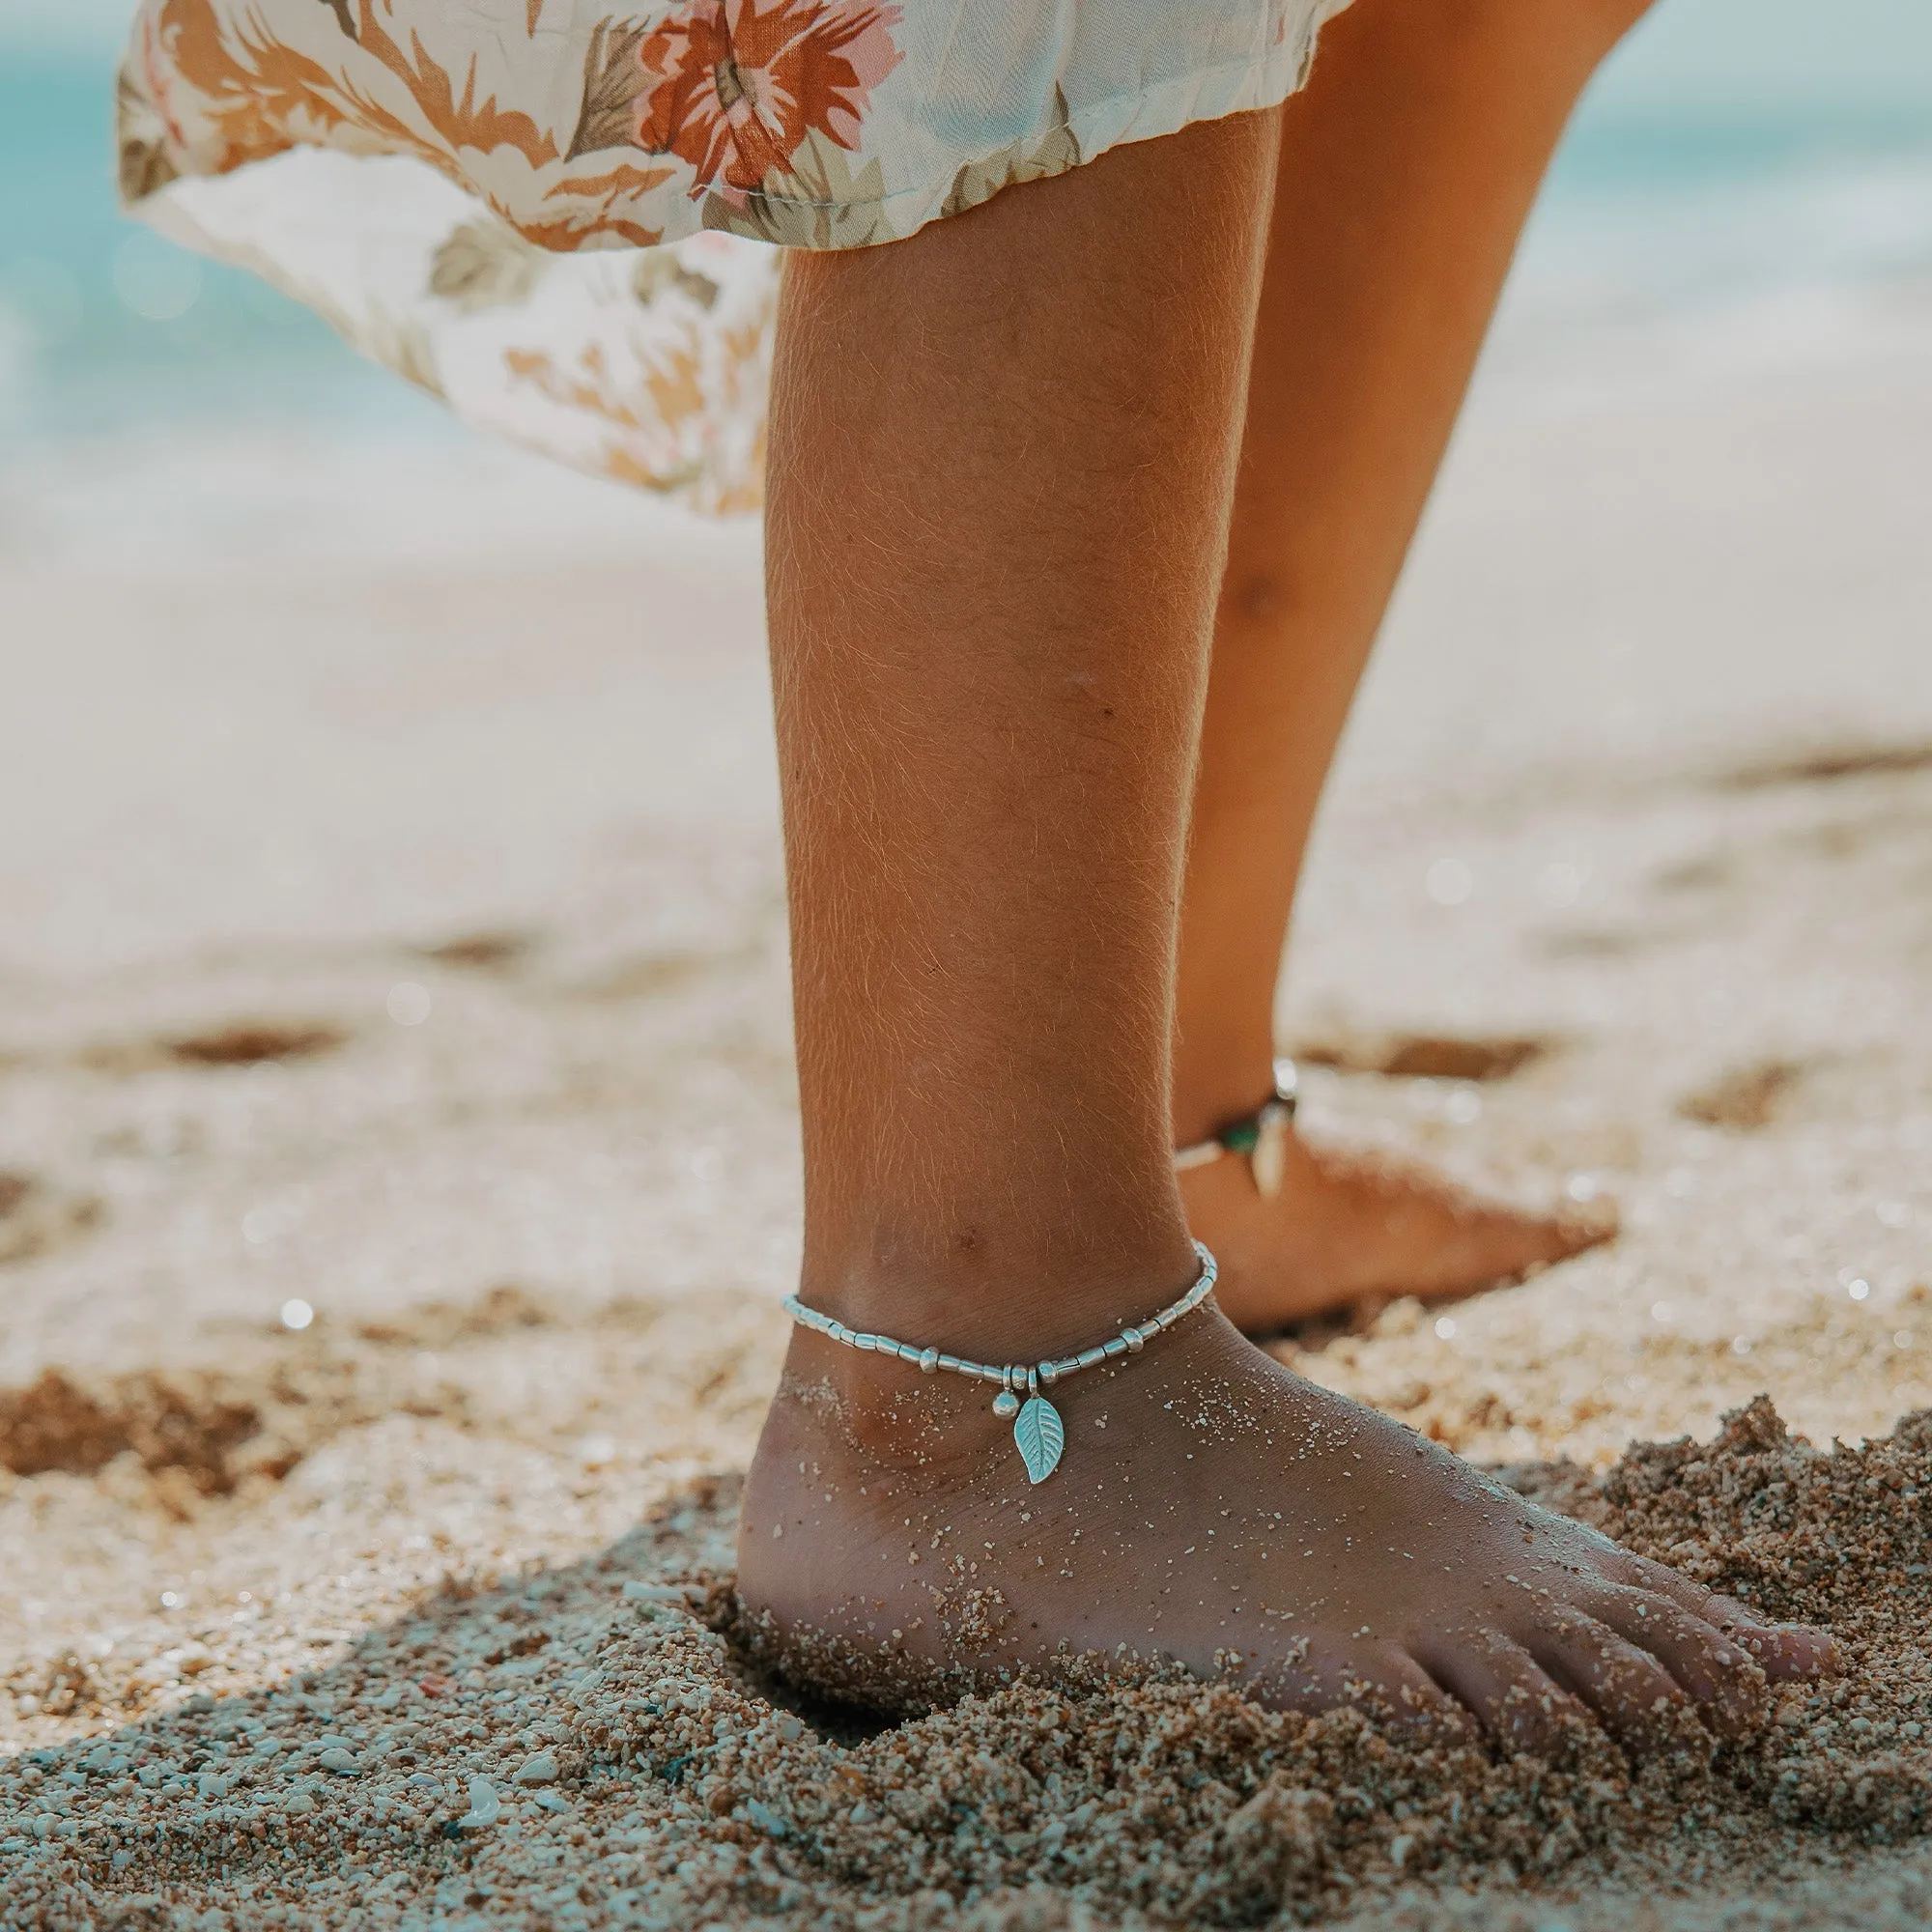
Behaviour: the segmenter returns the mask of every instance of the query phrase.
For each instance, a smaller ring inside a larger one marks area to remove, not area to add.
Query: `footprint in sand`
[[[565,1314],[514,1286],[501,1285],[471,1300],[425,1303],[386,1321],[360,1323],[350,1336],[329,1340],[317,1325],[298,1339],[281,1328],[233,1328],[215,1364],[89,1377],[49,1366],[29,1383],[0,1387],[0,1468],[23,1477],[57,1471],[92,1476],[130,1451],[150,1477],[161,1479],[162,1501],[229,1494],[250,1474],[282,1477],[311,1451],[344,1429],[401,1413],[462,1419],[463,1391],[422,1373],[413,1353],[460,1347],[559,1323]],[[615,1303],[597,1318],[635,1326],[636,1312]]]
[[[1401,1078],[1428,1078],[1488,1083],[1505,1080],[1555,1050],[1556,1041],[1539,1037],[1474,1037],[1413,1033],[1381,1034],[1349,1031],[1306,1042],[1294,1049],[1293,1058],[1304,1065]]]
[[[523,931],[495,930],[462,935],[418,949],[419,956],[443,966],[473,971],[500,973],[512,969],[526,959],[536,947],[535,935]]]
[[[52,1368],[25,1386],[0,1390],[0,1465],[22,1477],[56,1471],[92,1475],[123,1453],[132,1451],[151,1473],[179,1469],[200,1494],[225,1493],[235,1485],[231,1458],[237,1446],[258,1433],[262,1419],[255,1404],[225,1386],[219,1377],[192,1373],[170,1377],[146,1371],[116,1377],[90,1387]]]
[[[1735,1068],[1707,1087],[1686,1095],[1677,1104],[1680,1117],[1702,1124],[1745,1132],[1756,1131],[1771,1125],[1808,1071],[1804,1063],[1773,1058]]]
[[[172,1061],[185,1065],[231,1066],[313,1058],[340,1048],[349,1037],[343,1029],[327,1023],[284,1023],[251,1021],[235,1023],[208,1032],[178,1037],[161,1042],[161,1051]]]
[[[105,1213],[101,1203],[94,1197],[63,1193],[29,1174],[0,1169],[0,1265],[24,1262],[79,1238],[99,1225]]]
[[[351,1037],[346,1029],[328,1021],[250,1019],[227,1022],[200,1031],[147,1039],[100,1042],[86,1048],[76,1057],[89,1070],[117,1075],[134,1074],[165,1066],[220,1069],[313,1059],[342,1048]]]
[[[1830,746],[1763,758],[1718,774],[1712,781],[1719,790],[1754,790],[1804,784],[1833,783],[1866,777],[1906,775],[1932,770],[1932,742],[1902,742],[1889,745],[1878,744]]]

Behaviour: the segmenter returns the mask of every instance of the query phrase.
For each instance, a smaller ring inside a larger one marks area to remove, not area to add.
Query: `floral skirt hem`
[[[1320,27],[1349,0],[672,0],[637,18],[607,14],[608,0],[143,0],[121,73],[120,142],[124,200],[165,234],[250,269],[323,313],[354,345],[446,401],[466,420],[577,466],[721,512],[756,506],[779,247],[836,249],[885,243],[1121,146],[1282,100],[1305,80]]]

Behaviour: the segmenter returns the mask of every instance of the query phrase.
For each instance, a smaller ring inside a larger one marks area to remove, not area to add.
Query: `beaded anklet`
[[[1213,1255],[1198,1240],[1193,1243],[1202,1273],[1185,1293],[1148,1321],[1123,1329],[1118,1336],[1070,1357],[1026,1365],[993,1365],[972,1361],[930,1348],[919,1349],[877,1334],[858,1332],[788,1295],[782,1306],[795,1322],[838,1343],[866,1351],[894,1356],[926,1374],[944,1371],[1002,1385],[991,1406],[1000,1418],[1014,1417],[1014,1439],[1032,1483],[1037,1485],[1053,1472],[1061,1461],[1065,1439],[1062,1417],[1040,1389],[1074,1374],[1142,1350],[1145,1344],[1201,1306],[1212,1292],[1218,1272]]]
[[[1173,1157],[1176,1171],[1184,1172],[1209,1165],[1230,1154],[1248,1156],[1259,1193],[1270,1198],[1278,1194],[1285,1175],[1287,1143],[1296,1112],[1298,1074],[1293,1059],[1279,1058],[1273,1062],[1274,1095],[1256,1110],[1223,1125],[1210,1139],[1178,1150]]]

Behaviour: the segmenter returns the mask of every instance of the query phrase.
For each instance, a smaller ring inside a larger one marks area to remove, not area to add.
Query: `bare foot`
[[[1244,1341],[1210,1306],[1140,1353],[1055,1386],[1067,1442],[1060,1469],[1034,1487],[985,1390],[799,1335],[750,1474],[741,1526],[739,1592],[786,1668],[851,1695],[856,1683],[904,1687],[931,1670],[973,1682],[1091,1652],[1178,1662],[1203,1678],[1228,1671],[1275,1707],[1313,1709],[1357,1700],[1412,1724],[1467,1729],[1472,1716],[1514,1746],[1542,1750],[1584,1709],[1637,1749],[1695,1710],[1721,1735],[1747,1730],[1763,1713],[1767,1680],[1812,1674],[1832,1662],[1830,1638],[1757,1615],[1515,1495],[1407,1429],[1290,1374]]]
[[[1317,1150],[1293,1131],[1285,1138],[1282,1186],[1272,1197],[1260,1193],[1248,1160],[1231,1155],[1179,1175],[1190,1228],[1217,1254],[1223,1269],[1217,1298],[1230,1319],[1249,1334],[1269,1333],[1306,1318],[1375,1296],[1456,1297],[1568,1258],[1614,1236],[1615,1216],[1606,1210],[1546,1217],[1525,1213],[1472,1194],[1426,1168]]]

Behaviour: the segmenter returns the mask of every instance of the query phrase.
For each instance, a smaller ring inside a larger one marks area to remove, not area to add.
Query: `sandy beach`
[[[1640,1768],[1590,1734],[1560,1763],[1398,1748],[1355,1718],[1275,1718],[1215,1685],[1020,1688],[876,1734],[794,1702],[746,1671],[728,1615],[734,1495],[783,1346],[798,1208],[781,895],[753,530],[684,522],[600,491],[537,540],[332,554],[325,541],[164,564],[137,541],[142,475],[100,476],[130,506],[129,542],[106,560],[10,548],[0,580],[0,1919],[25,1927],[1103,1926],[1187,1923],[1509,1928],[1919,1926],[1932,1912],[1932,1558],[1924,1535],[1932,1408],[1932,551],[1923,538],[1932,417],[1931,290],[1897,285],[1862,320],[1858,355],[1813,354],[1795,324],[1712,362],[1681,325],[1578,367],[1511,365],[1467,424],[1348,745],[1304,897],[1281,1011],[1317,1136],[1426,1156],[1521,1198],[1615,1201],[1621,1239],[1530,1282],[1441,1310],[1401,1302],[1276,1345],[1300,1372],[1371,1401],[1645,1551],[1840,1633],[1848,1676],[1783,1698],[1765,1735],[1717,1751],[1699,1731]],[[263,527],[311,483],[262,457]],[[505,491],[593,491],[504,457]]]

